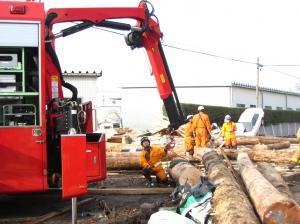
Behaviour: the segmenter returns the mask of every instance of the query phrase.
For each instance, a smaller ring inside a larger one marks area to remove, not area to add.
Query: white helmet
[[[192,115],[188,115],[186,119],[188,120],[192,118],[194,116]]]
[[[231,120],[231,116],[230,115],[226,115],[225,118],[225,120]]]
[[[200,105],[199,107],[198,105],[198,111],[201,111],[205,109],[204,106]]]

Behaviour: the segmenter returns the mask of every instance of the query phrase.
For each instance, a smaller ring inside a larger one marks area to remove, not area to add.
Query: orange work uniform
[[[211,124],[208,115],[202,112],[197,113],[199,114],[194,115],[192,122],[193,123],[192,125],[193,129],[196,133],[196,147],[207,147],[209,140],[208,135],[210,134],[211,128]]]
[[[230,147],[235,147],[237,146],[237,142],[235,133],[236,129],[236,125],[235,122],[224,122],[222,128],[221,133],[224,138],[225,142],[225,146]]]
[[[164,170],[162,165],[161,158],[167,155],[167,152],[164,151],[163,148],[155,146],[151,146],[150,151],[150,152],[143,150],[140,155],[140,163],[143,169],[144,168],[150,165],[151,169],[151,173],[152,173],[162,181],[163,181],[167,180],[167,176]]]
[[[194,137],[193,132],[192,122],[188,122],[185,126],[185,148],[186,152],[188,152],[194,149],[195,141]]]

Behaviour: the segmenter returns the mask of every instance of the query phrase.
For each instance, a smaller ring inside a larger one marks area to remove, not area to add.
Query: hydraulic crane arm
[[[61,73],[59,62],[54,49],[54,42],[56,38],[69,35],[94,26],[99,26],[114,29],[130,31],[125,38],[127,44],[133,49],[143,47],[147,53],[157,85],[160,96],[164,103],[170,122],[170,129],[177,129],[184,121],[183,115],[172,78],[166,60],[160,40],[162,36],[158,22],[154,19],[153,10],[150,13],[146,1],[141,1],[138,7],[134,8],[73,8],[51,9],[47,12],[46,25],[46,47],[47,51],[46,60],[50,68],[46,72],[46,77],[51,81],[51,74],[56,73],[60,74],[59,79],[60,84],[59,87],[63,86],[69,89],[73,92],[73,100],[77,99],[77,91],[75,87],[69,84],[64,82]],[[54,35],[52,31],[53,24],[64,22],[73,22],[80,21],[82,22],[63,30],[59,33]],[[124,18],[137,20],[137,25],[133,27],[129,24],[110,21],[110,19],[121,19]],[[51,88],[48,88],[47,104],[51,102]],[[62,90],[58,89],[59,95],[62,98]]]

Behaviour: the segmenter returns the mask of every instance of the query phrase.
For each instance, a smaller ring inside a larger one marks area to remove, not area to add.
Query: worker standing
[[[289,165],[288,163],[288,168],[291,169],[293,169],[296,165],[300,165],[300,144],[298,144],[296,151],[290,160]],[[300,140],[300,129],[299,127],[297,134],[297,139]]]
[[[237,147],[237,143],[236,136],[235,132],[237,128],[235,122],[233,122],[231,117],[230,115],[226,115],[224,121],[221,131],[221,135],[224,137],[225,145],[226,148],[230,148],[236,149]]]
[[[197,114],[193,116],[192,125],[194,131],[196,135],[196,139],[195,137],[196,143],[196,147],[207,147],[209,141],[211,128],[211,125],[209,117],[205,112],[204,114],[204,107],[200,105],[198,108],[198,112]]]
[[[194,137],[192,123],[193,117],[192,115],[188,115],[187,118],[188,122],[185,125],[185,151],[189,153],[189,157],[192,158],[194,154],[195,139]]]
[[[163,157],[167,155],[167,147],[164,148],[150,145],[150,141],[148,137],[143,137],[141,140],[141,144],[143,148],[143,150],[141,153],[140,157],[140,161],[142,168],[142,172],[145,177],[148,181],[147,185],[150,187],[154,187],[155,185],[153,181],[152,182],[151,174],[155,174],[157,182],[160,183],[166,184],[168,183],[168,179],[164,169],[163,168],[161,160],[162,158]]]

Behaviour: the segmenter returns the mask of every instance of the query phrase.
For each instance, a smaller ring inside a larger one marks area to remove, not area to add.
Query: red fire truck
[[[94,26],[118,30],[126,32],[125,43],[132,48],[144,48],[149,58],[160,96],[164,103],[170,122],[170,129],[175,129],[184,122],[183,116],[160,40],[162,36],[157,19],[153,13],[151,4],[146,1],[141,1],[138,7],[128,8],[67,8],[51,9],[45,12],[43,3],[31,1],[0,1],[0,193],[7,194],[26,192],[46,191],[51,187],[62,187],[63,198],[75,197],[87,193],[87,183],[106,179],[105,134],[93,133],[92,120],[92,102],[78,103],[76,87],[64,81],[58,57],[55,51],[55,38],[64,37]],[[55,35],[52,31],[53,25],[61,22],[77,22]],[[135,26],[111,19],[129,19],[137,20]],[[62,88],[68,88],[72,93],[71,99],[64,98]]]

